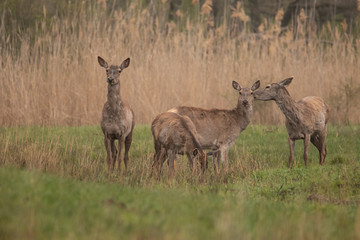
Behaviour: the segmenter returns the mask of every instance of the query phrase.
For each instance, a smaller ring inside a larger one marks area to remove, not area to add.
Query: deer
[[[151,126],[151,130],[153,137],[155,152],[153,159],[153,170],[156,168],[160,177],[162,165],[168,158],[169,170],[169,179],[173,178],[175,170],[175,160],[177,156],[186,154],[192,173],[194,173],[195,167],[195,163],[200,162],[202,172],[204,173],[207,167],[207,157],[199,143],[197,133],[194,125],[188,117],[169,112],[164,112],[155,117]]]
[[[167,111],[175,113],[180,115],[189,117],[195,126],[197,133],[198,133],[200,146],[204,149],[212,149],[217,148],[217,151],[213,152],[214,159],[213,164],[215,173],[219,174],[220,159],[223,166],[224,173],[228,171],[228,152],[242,131],[244,131],[250,122],[253,111],[253,97],[254,91],[260,87],[260,81],[256,81],[251,88],[241,87],[239,83],[233,80],[232,86],[239,94],[239,95],[236,107],[232,109],[205,109],[197,107],[185,106],[178,106]]]
[[[266,86],[266,87],[255,92],[254,96],[256,100],[267,101],[274,101],[286,117],[285,123],[288,134],[288,141],[290,152],[288,166],[290,169],[293,162],[294,154],[295,140],[304,139],[304,162],[306,168],[308,159],[308,153],[309,141],[318,149],[320,157],[319,161],[320,165],[323,165],[327,154],[326,143],[327,129],[327,125],[329,118],[329,108],[322,98],[315,96],[308,96],[296,101],[292,98],[286,88],[292,81],[294,77],[289,77],[277,83],[272,83]]]
[[[123,70],[129,66],[130,62],[130,58],[125,59],[120,65],[110,65],[102,58],[98,55],[98,62],[100,66],[106,69],[106,78],[108,86],[107,100],[103,107],[101,123],[101,128],[104,135],[104,142],[106,150],[108,173],[110,173],[114,170],[116,161],[118,158],[118,170],[122,172],[121,161],[121,154],[123,145],[125,145],[124,162],[125,166],[125,170],[127,170],[129,159],[129,151],[132,141],[132,134],[135,123],[134,118],[134,113],[127,102],[121,98],[120,91],[120,75]],[[118,150],[116,149],[115,140],[118,140]]]

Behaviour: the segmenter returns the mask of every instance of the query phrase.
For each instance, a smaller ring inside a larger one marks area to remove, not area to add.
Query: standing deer
[[[220,157],[222,162],[224,165],[224,170],[228,171],[228,153],[229,149],[234,143],[242,131],[247,127],[250,122],[253,110],[253,92],[260,87],[260,81],[256,81],[251,88],[242,88],[235,80],[232,83],[233,88],[239,92],[239,96],[237,105],[233,110],[217,109],[204,109],[195,107],[181,106],[171,109],[167,112],[173,112],[183,116],[189,117],[194,124],[199,137],[200,146],[204,149],[211,149],[218,148],[214,161],[214,170],[217,175],[219,172]]]
[[[325,159],[327,152],[325,140],[327,135],[327,124],[329,117],[329,108],[321,97],[311,96],[305,97],[297,101],[294,101],[285,87],[289,85],[292,82],[293,76],[278,83],[271,83],[264,88],[255,92],[255,99],[265,101],[274,100],[286,118],[286,126],[288,134],[288,138],[290,153],[288,166],[291,167],[293,161],[294,153],[295,140],[304,139],[304,158],[305,166],[307,166],[309,142],[313,143],[320,153],[320,165],[324,164]]]
[[[108,85],[107,101],[103,107],[101,125],[104,136],[105,148],[106,146],[108,171],[109,173],[114,170],[116,159],[118,159],[118,169],[121,173],[121,153],[123,144],[125,144],[125,150],[124,159],[125,169],[127,169],[129,159],[128,154],[132,141],[132,133],[134,126],[134,114],[128,103],[121,98],[120,93],[120,73],[130,65],[130,58],[125,59],[120,66],[113,65],[109,66],[107,62],[98,55],[98,62],[100,66],[106,69],[106,73]],[[116,149],[115,140],[118,140],[118,150]]]
[[[153,137],[155,150],[153,168],[157,168],[158,174],[160,175],[162,166],[168,157],[169,161],[169,179],[173,177],[175,170],[175,164],[176,154],[186,154],[189,161],[190,168],[194,172],[195,168],[194,165],[197,159],[200,163],[203,173],[207,167],[207,158],[198,141],[197,133],[194,125],[188,117],[169,112],[165,112],[158,115],[152,123],[151,129]]]

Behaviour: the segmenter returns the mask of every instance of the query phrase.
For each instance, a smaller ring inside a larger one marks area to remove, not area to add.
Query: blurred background
[[[311,95],[322,96],[330,107],[332,124],[358,124],[360,120],[360,70],[359,66],[360,30],[360,1],[352,0],[149,0],[90,0],[86,1],[56,0],[0,0],[0,126],[37,125],[99,125],[103,105],[106,101],[107,87],[105,72],[97,63],[97,56],[101,56],[110,64],[119,65],[127,56],[131,58],[130,66],[121,74],[121,94],[130,104],[134,110],[137,123],[150,123],[157,114],[178,105],[188,105],[209,108],[235,108],[238,94],[231,86],[234,79],[243,87],[250,87],[257,79],[261,80],[262,87],[269,83],[279,81],[293,75],[294,79],[288,89],[293,98],[297,99]],[[273,102],[255,102],[253,124],[283,124],[284,116]]]

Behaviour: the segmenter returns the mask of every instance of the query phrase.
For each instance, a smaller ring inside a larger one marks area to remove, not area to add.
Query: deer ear
[[[251,88],[252,91],[254,91],[260,87],[260,80],[257,80],[253,85]]]
[[[108,64],[104,59],[99,56],[98,57],[98,62],[101,67],[108,68]]]
[[[287,86],[290,85],[291,81],[292,83],[293,77],[288,77],[290,78],[287,78],[283,80],[280,82],[279,81],[279,85],[283,86]]]
[[[238,91],[240,91],[241,90],[241,86],[235,81],[233,81],[232,84],[233,88]]]
[[[196,147],[193,151],[193,155],[194,157],[198,155],[199,151]]]
[[[128,67],[130,63],[130,58],[128,58],[124,60],[120,66],[121,71],[122,70]]]

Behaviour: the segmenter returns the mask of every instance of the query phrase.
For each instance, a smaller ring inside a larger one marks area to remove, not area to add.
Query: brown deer
[[[168,157],[169,169],[169,180],[173,177],[175,170],[175,160],[177,154],[186,154],[189,161],[190,168],[194,173],[196,162],[200,162],[201,168],[204,173],[207,167],[207,156],[203,151],[198,141],[198,137],[194,125],[188,117],[169,112],[165,112],[158,115],[153,121],[151,127],[154,143],[155,152],[154,157],[153,168],[157,168],[158,174],[160,175],[162,166]]]
[[[110,174],[114,169],[116,159],[118,159],[118,169],[121,173],[121,157],[122,147],[125,143],[125,150],[124,159],[125,169],[127,169],[129,159],[128,154],[132,141],[132,134],[134,126],[134,114],[128,103],[121,98],[120,91],[120,73],[130,65],[130,58],[125,59],[120,66],[113,65],[109,66],[107,62],[98,55],[98,62],[100,66],[105,68],[106,72],[108,87],[107,101],[103,107],[101,125],[104,136],[105,148],[106,146],[108,171]],[[116,149],[115,140],[118,140],[118,150]]]
[[[307,166],[309,142],[313,143],[320,153],[320,165],[324,164],[325,159],[327,152],[325,140],[327,135],[327,124],[329,117],[329,108],[323,100],[322,98],[315,96],[311,96],[305,97],[297,101],[293,100],[286,88],[292,81],[293,77],[290,77],[278,83],[272,83],[268,85],[263,89],[256,91],[254,95],[255,99],[265,101],[274,100],[286,118],[286,126],[288,134],[288,138],[290,153],[288,166],[291,167],[293,161],[294,153],[295,140],[304,139],[304,158],[305,166]]]
[[[233,110],[217,109],[206,109],[194,107],[182,106],[176,107],[167,111],[176,113],[180,115],[189,117],[194,124],[199,137],[200,146],[204,149],[211,149],[218,148],[218,151],[215,153],[214,166],[215,173],[219,173],[220,157],[222,162],[224,165],[224,170],[228,171],[228,153],[229,149],[234,143],[242,131],[247,127],[250,122],[253,110],[253,92],[260,87],[260,81],[256,81],[251,88],[242,88],[235,80],[232,83],[233,88],[239,92],[239,96],[237,105]]]

